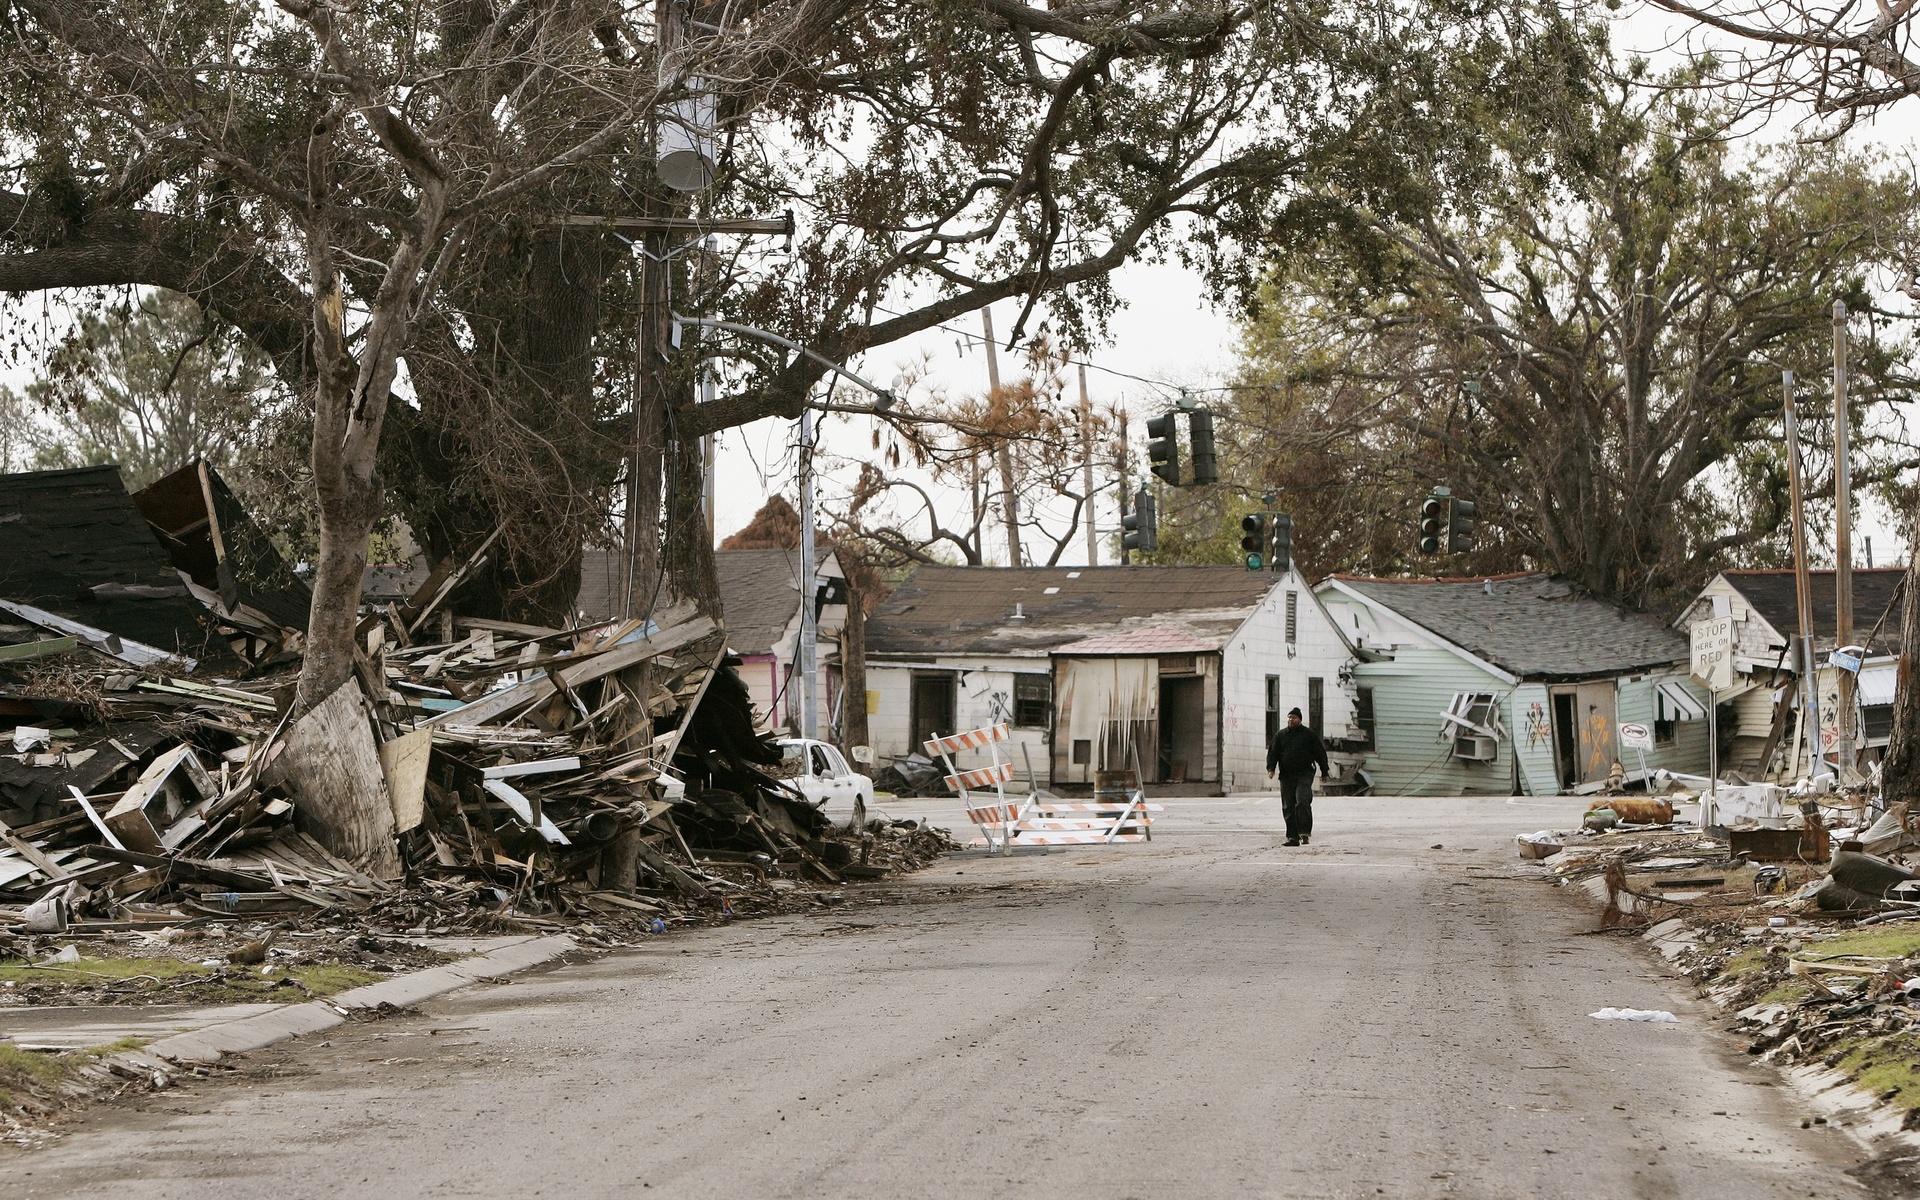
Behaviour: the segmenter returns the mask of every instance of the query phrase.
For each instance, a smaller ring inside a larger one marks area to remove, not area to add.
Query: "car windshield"
[[[781,746],[783,762],[786,766],[804,768],[806,747],[797,743],[788,743]]]

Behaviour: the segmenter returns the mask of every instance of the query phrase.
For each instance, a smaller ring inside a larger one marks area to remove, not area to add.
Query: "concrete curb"
[[[291,1038],[317,1033],[344,1023],[357,1011],[412,1006],[479,981],[496,980],[554,960],[579,948],[571,936],[555,935],[530,938],[457,962],[384,980],[325,999],[294,1004],[157,1040],[141,1050],[109,1057],[105,1064],[120,1074],[151,1078],[176,1064],[211,1064],[226,1055],[257,1050]]]

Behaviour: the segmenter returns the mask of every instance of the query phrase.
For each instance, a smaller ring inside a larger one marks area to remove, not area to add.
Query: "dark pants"
[[[1287,838],[1291,840],[1310,836],[1312,829],[1313,772],[1299,775],[1281,775],[1279,779],[1281,790]]]

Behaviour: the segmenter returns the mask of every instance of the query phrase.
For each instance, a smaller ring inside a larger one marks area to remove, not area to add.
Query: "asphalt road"
[[[1713,1030],[1713,1020],[1631,940],[1585,935],[1594,918],[1565,893],[1515,876],[1512,833],[1567,820],[1573,801],[1322,799],[1315,845],[1282,848],[1277,800],[1172,801],[1153,844],[945,863],[878,904],[861,896],[817,919],[780,919],[665,937],[640,950],[445,998],[420,1015],[345,1027],[329,1040],[261,1054],[240,1076],[108,1107],[53,1147],[0,1156],[9,1195],[140,1198],[304,1196],[1039,1197],[1788,1197],[1865,1195],[1845,1174],[1862,1155],[1833,1129],[1803,1130],[1795,1095]],[[1586,1014],[1607,1005],[1675,1010],[1678,1026],[1600,1022]]]

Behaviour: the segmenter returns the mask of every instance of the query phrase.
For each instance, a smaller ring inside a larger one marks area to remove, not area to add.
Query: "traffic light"
[[[1292,541],[1292,520],[1290,514],[1274,514],[1270,520],[1272,550],[1270,560],[1271,569],[1276,572],[1285,572],[1290,568]]]
[[[1149,436],[1148,451],[1152,474],[1160,478],[1172,486],[1181,486],[1176,437],[1176,415],[1170,412],[1146,421],[1146,428]]]
[[[1211,484],[1217,481],[1218,475],[1213,423],[1214,415],[1204,411],[1189,412],[1189,427],[1193,485]]]
[[[1132,509],[1122,519],[1123,532],[1122,548],[1129,551],[1152,551],[1157,549],[1157,517],[1156,502],[1148,490],[1142,487],[1134,498]]]
[[[1444,541],[1443,536],[1447,528],[1447,494],[1437,489],[1422,502],[1419,511],[1420,518],[1419,525],[1420,536],[1418,544],[1420,553],[1427,555],[1436,555],[1442,552]]]
[[[1261,570],[1265,563],[1270,544],[1267,520],[1269,515],[1262,513],[1254,513],[1243,516],[1241,523],[1243,534],[1240,544],[1245,554],[1244,562],[1247,569],[1251,571]]]
[[[1477,504],[1455,497],[1449,497],[1448,540],[1448,553],[1453,554],[1467,553],[1474,549],[1477,518]]]

